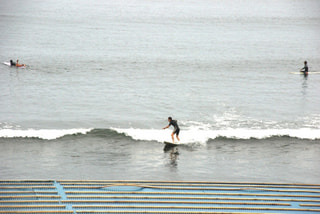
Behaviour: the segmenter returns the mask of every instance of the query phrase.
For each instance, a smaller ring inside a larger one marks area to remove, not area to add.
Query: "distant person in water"
[[[14,62],[12,61],[14,60],[10,60],[10,66],[16,66],[16,63]]]
[[[305,76],[309,75],[308,74],[308,68],[307,61],[304,62],[304,66],[300,71],[301,73],[302,71]]]
[[[163,128],[163,129],[167,129],[168,128],[172,125],[174,128],[174,129],[171,135],[172,139],[173,144],[174,142],[174,135],[176,135],[177,140],[180,141],[179,136],[180,129],[177,123],[177,120],[173,120],[172,117],[168,117],[168,119],[169,125]]]
[[[24,64],[19,64],[19,60],[17,60],[16,65],[16,67],[22,67],[26,65]]]

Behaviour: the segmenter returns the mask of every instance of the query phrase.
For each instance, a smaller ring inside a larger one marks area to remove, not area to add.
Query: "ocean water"
[[[244,0],[173,0],[124,0],[114,1],[92,0],[71,1],[3,0],[0,4],[0,62],[7,62],[11,59],[27,64],[27,68],[16,68],[0,64],[0,179],[102,179],[187,180],[320,183],[320,74],[311,72],[320,72],[320,2],[316,0],[266,0],[262,1]],[[182,145],[171,149],[164,149],[164,141],[170,141],[171,130],[162,130],[167,124],[167,116],[177,119],[181,129],[180,136]],[[307,77],[290,73],[299,71],[307,59],[310,73]]]

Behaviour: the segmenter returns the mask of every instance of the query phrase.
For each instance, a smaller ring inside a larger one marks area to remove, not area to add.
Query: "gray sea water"
[[[320,183],[320,73],[320,15],[320,1],[316,0],[223,0],[120,0],[116,1],[88,0],[74,1],[0,0],[0,62],[7,62],[11,59],[27,64],[27,68],[18,68],[0,64],[0,179],[128,179],[238,181]],[[180,136],[182,145],[168,150],[164,149],[163,141],[170,141],[171,130],[161,130],[167,123],[168,115],[178,120],[181,130]],[[307,59],[310,75],[291,74],[300,70]]]

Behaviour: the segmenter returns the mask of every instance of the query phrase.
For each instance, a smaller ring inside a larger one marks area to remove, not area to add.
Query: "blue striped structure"
[[[87,181],[81,180],[0,180],[0,213],[68,213],[72,214],[79,213],[141,213],[160,214],[164,213],[185,214],[242,213],[320,213],[320,185],[312,184],[261,183],[234,183],[212,182],[134,181],[97,181],[91,180]]]

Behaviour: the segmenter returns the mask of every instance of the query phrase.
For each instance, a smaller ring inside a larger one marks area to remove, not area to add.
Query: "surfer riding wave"
[[[168,117],[168,121],[169,123],[166,127],[162,128],[165,129],[169,128],[171,125],[175,128],[174,129],[171,135],[172,139],[173,144],[174,142],[174,135],[176,135],[177,140],[180,141],[179,137],[180,129],[178,125],[177,120],[173,120],[172,117]]]

